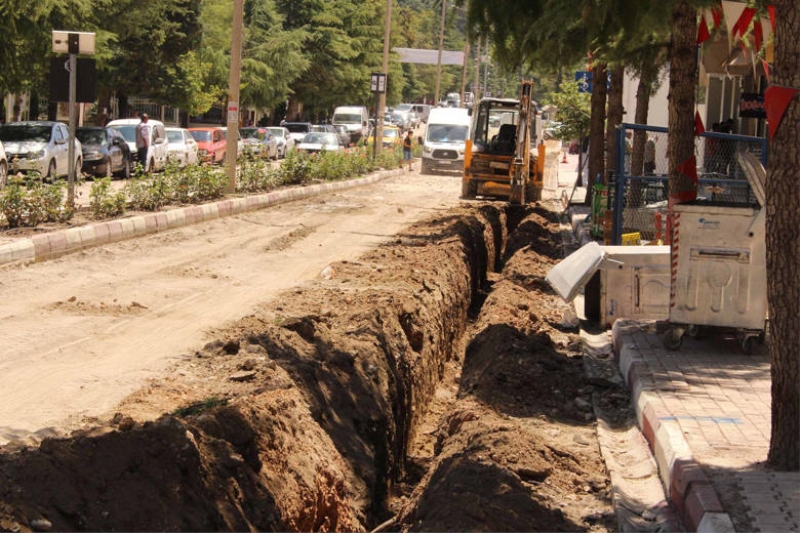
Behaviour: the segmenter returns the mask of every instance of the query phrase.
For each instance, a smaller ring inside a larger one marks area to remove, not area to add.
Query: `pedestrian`
[[[408,170],[411,171],[412,169],[412,146],[413,144],[412,133],[410,129],[403,140],[403,161],[408,163]]]
[[[143,113],[141,116],[141,120],[136,129],[136,136],[137,158],[142,167],[145,172],[149,171],[147,162],[150,143],[150,130],[148,124],[149,117],[147,113]]]
[[[645,175],[651,175],[655,174],[656,164],[655,160],[656,158],[656,147],[654,139],[652,137],[648,137],[645,144],[644,155],[644,169]]]

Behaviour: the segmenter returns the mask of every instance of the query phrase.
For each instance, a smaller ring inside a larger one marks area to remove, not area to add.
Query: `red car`
[[[196,141],[198,145],[198,158],[199,162],[220,163],[224,162],[227,143],[222,130],[216,127],[201,127],[197,128],[189,128],[188,130]]]

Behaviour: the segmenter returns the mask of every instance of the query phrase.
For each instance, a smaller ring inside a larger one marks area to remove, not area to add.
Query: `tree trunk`
[[[606,175],[610,175],[610,170],[617,171],[617,149],[624,150],[626,145],[618,147],[616,142],[617,130],[622,122],[624,109],[623,108],[623,85],[625,68],[623,64],[613,66],[611,73],[611,82],[608,94],[608,105],[606,131],[607,163],[606,166],[608,171]],[[608,182],[608,177],[603,181]]]
[[[772,424],[768,463],[777,470],[800,471],[800,333],[800,321],[798,313],[800,306],[800,273],[797,268],[800,257],[800,238],[798,222],[798,208],[800,200],[800,95],[796,94],[789,104],[778,129],[770,143],[768,172],[765,185],[767,217],[766,221],[767,273],[770,331],[769,351],[771,359],[772,393]],[[800,88],[800,48],[797,38],[800,33],[800,4],[795,0],[780,0],[776,3],[775,62],[772,83],[777,86]]]
[[[649,111],[649,104],[653,86],[658,74],[658,68],[655,64],[649,63],[640,65],[640,78],[637,90],[637,100],[634,123],[647,125]],[[644,174],[644,152],[648,134],[642,130],[634,130],[631,159],[631,175],[640,176]],[[642,206],[641,195],[641,189],[642,185],[640,180],[633,180],[630,186],[630,196],[627,203],[631,207],[638,207]]]
[[[698,77],[696,67],[696,37],[697,25],[695,8],[686,0],[681,0],[672,11],[672,34],[670,51],[669,94],[669,129],[668,142],[669,164],[669,214],[676,202],[693,198],[696,194],[696,185],[693,179],[678,170],[680,166],[688,161],[694,154],[694,132],[695,94]]]
[[[602,177],[604,173],[605,141],[604,129],[606,110],[606,86],[607,72],[605,63],[598,63],[593,66],[593,86],[591,100],[591,111],[590,134],[589,159],[588,165],[589,171],[586,180],[587,185],[586,204],[591,205],[592,188],[598,174]]]

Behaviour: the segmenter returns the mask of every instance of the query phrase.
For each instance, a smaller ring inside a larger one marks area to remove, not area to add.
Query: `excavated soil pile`
[[[300,287],[215,335],[218,340],[185,357],[172,374],[130,397],[109,419],[70,438],[45,440],[40,447],[0,455],[0,529],[15,531],[45,530],[225,530],[366,531],[377,527],[398,530],[612,530],[607,480],[595,439],[589,399],[593,391],[583,377],[577,331],[561,327],[561,305],[541,280],[560,253],[557,218],[542,207],[504,211],[502,205],[474,204],[411,227],[394,241],[355,260],[329,265],[317,282]],[[514,230],[506,240],[507,215]]]

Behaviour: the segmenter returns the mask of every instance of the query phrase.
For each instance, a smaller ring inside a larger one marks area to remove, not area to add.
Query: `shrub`
[[[126,210],[127,198],[124,191],[113,192],[110,178],[95,178],[90,191],[90,206],[94,217],[98,219],[109,218],[120,216],[124,214]]]
[[[62,180],[51,184],[45,183],[38,173],[31,173],[30,175],[11,178],[0,199],[0,211],[5,216],[7,225],[12,228],[23,226],[35,227],[44,222],[58,222],[69,220],[74,214],[74,209],[66,204],[64,200],[64,190],[66,186]]]

